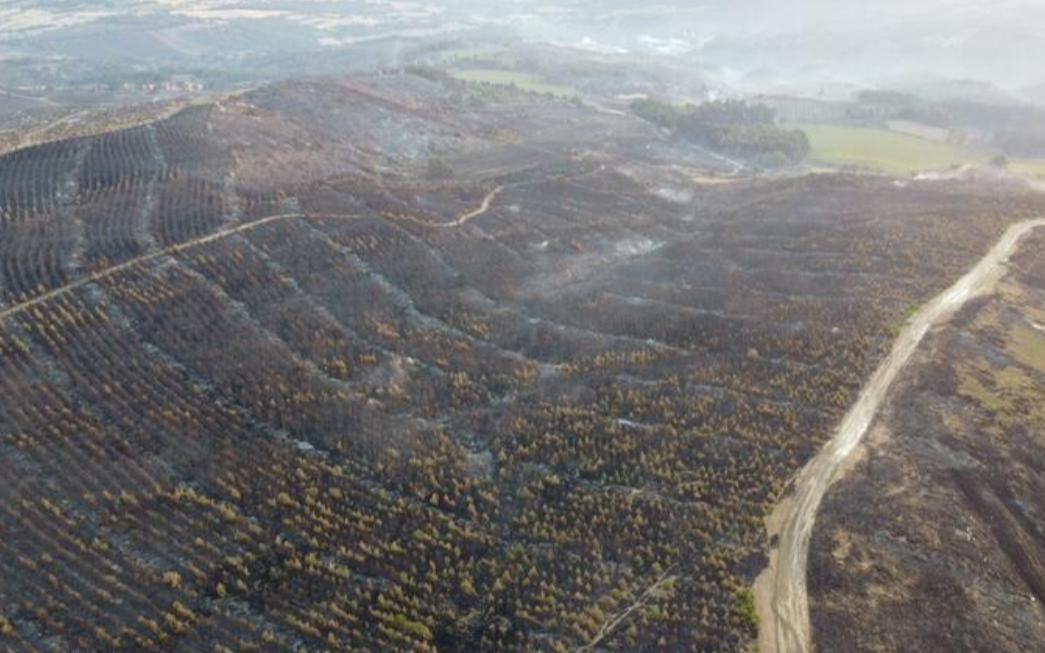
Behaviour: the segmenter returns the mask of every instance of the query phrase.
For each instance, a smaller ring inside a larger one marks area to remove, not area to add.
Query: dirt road
[[[54,107],[61,106],[59,103],[49,98],[29,95],[24,94],[6,89],[0,89],[0,95],[27,100]]]
[[[276,221],[305,218],[310,216],[300,213],[288,213],[265,217],[254,221],[239,224],[181,243],[162,248],[105,269],[90,274],[20,303],[0,308],[0,320],[25,312],[50,300],[69,293],[91,283],[105,279],[141,264],[257,228]],[[477,217],[486,214],[490,209],[493,201],[507,186],[500,186],[489,193],[475,210],[462,215],[452,222],[426,226],[449,227],[458,227]],[[338,215],[320,214],[311,217],[319,219],[352,219],[362,217],[356,214]]]
[[[506,186],[503,185],[496,188],[486,195],[478,208],[462,215],[457,218],[454,222],[438,226],[460,226],[475,218],[479,217],[487,213],[490,209],[493,201],[499,194],[505,190]]]
[[[274,222],[284,220],[309,217],[300,213],[290,213],[271,216],[240,224],[191,240],[165,247],[96,272],[51,290],[26,301],[6,307],[0,307],[0,320],[19,314],[53,299],[67,294],[88,284],[111,277],[121,272],[150,261],[209,243]],[[328,219],[347,219],[360,217],[356,215],[322,215],[313,217]]]
[[[1023,236],[1033,229],[1045,226],[1045,218],[1019,222],[1012,226],[984,258],[962,278],[927,304],[911,318],[897,339],[891,351],[863,389],[856,403],[845,416],[835,435],[797,477],[793,494],[778,506],[767,522],[771,533],[780,535],[778,547],[772,554],[769,566],[755,584],[756,602],[760,618],[759,653],[809,653],[812,649],[806,580],[809,545],[817,510],[838,469],[860,444],[894,381],[930,329],[949,320],[968,300],[990,292],[1005,274],[1007,262]]]

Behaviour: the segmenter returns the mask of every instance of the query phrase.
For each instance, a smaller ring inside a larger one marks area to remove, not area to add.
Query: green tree
[[[430,180],[443,180],[452,178],[454,174],[453,169],[444,161],[438,157],[433,157],[428,160],[425,177]]]

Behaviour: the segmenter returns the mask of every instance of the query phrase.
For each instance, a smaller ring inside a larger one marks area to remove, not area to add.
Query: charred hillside
[[[827,497],[812,543],[810,570],[811,611],[817,650],[896,651],[958,650],[1029,651],[1039,650],[1045,638],[1045,540],[1040,500],[1045,487],[1040,471],[1045,465],[1045,413],[1038,398],[1045,375],[1045,314],[1040,307],[1045,285],[1045,238],[1028,236],[998,292],[967,307],[953,323],[935,332],[901,382],[863,458]]]
[[[968,181],[908,182],[849,176],[708,180],[645,123],[567,102],[410,75],[274,85],[125,131],[22,149],[0,158],[0,647],[6,650],[685,651],[743,651],[755,635],[746,589],[764,562],[763,516],[844,411],[910,306],[947,286],[1015,219],[1042,213],[1045,202],[1029,191]]]

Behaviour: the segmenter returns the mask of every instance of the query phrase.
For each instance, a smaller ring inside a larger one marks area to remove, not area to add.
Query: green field
[[[833,165],[848,165],[875,169],[896,174],[904,174],[924,170],[945,168],[957,164],[978,164],[987,162],[993,157],[990,153],[971,150],[961,146],[935,142],[882,129],[816,124],[795,125],[807,133],[812,148],[811,159]]]
[[[541,76],[532,74],[513,71],[493,69],[471,69],[467,70],[459,70],[452,73],[455,77],[464,81],[505,85],[513,85],[523,90],[541,93],[547,93],[568,98],[573,98],[579,95],[578,91],[571,87],[546,83]]]
[[[1016,159],[1010,161],[1009,169],[1013,172],[1030,177],[1045,178],[1045,160],[1037,159]]]

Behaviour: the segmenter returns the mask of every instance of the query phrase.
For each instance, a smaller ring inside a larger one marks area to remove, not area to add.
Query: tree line
[[[810,153],[810,145],[806,134],[799,130],[785,130],[776,126],[774,110],[762,104],[751,104],[738,100],[713,101],[697,105],[676,106],[652,99],[642,99],[631,103],[631,109],[636,115],[668,129],[678,139],[696,143],[722,154],[737,157],[762,167],[773,168],[796,164],[805,159]]]

